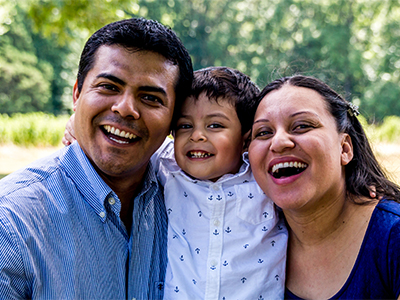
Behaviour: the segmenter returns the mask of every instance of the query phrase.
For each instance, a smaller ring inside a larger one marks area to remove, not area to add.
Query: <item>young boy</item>
[[[224,67],[210,67],[195,72],[191,96],[184,101],[177,119],[173,126],[174,140],[167,139],[151,160],[164,187],[165,202],[168,215],[168,261],[163,299],[283,299],[284,292],[287,233],[283,220],[279,217],[271,200],[265,196],[254,180],[245,150],[247,140],[252,124],[252,100],[259,90],[249,77],[238,71]]]
[[[251,114],[253,98],[259,91],[256,85],[245,75],[238,71],[223,67],[210,67],[195,72],[192,94],[184,102],[176,123],[173,128],[174,141],[166,141],[152,160],[158,167],[158,175],[163,186],[169,225],[168,232],[168,261],[164,294],[165,299],[283,299],[287,240],[287,230],[274,208],[273,202],[265,196],[253,178],[246,153],[243,154],[252,124]]]

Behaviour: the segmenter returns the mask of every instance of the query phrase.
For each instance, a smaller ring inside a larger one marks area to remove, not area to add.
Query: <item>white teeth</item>
[[[292,167],[297,168],[301,168],[303,169],[307,167],[308,165],[304,163],[298,162],[291,162],[289,163],[287,162],[283,163],[281,163],[277,164],[272,167],[272,171],[273,173],[280,169],[285,168]]]
[[[203,158],[212,156],[213,155],[209,153],[199,152],[191,151],[190,153],[189,151],[189,156],[193,158]]]
[[[132,133],[127,132],[123,131],[119,131],[121,130],[115,128],[112,126],[108,125],[104,125],[104,129],[108,132],[117,136],[124,137],[122,138],[134,139],[138,137]],[[124,142],[118,141],[121,143],[126,143],[128,142]],[[113,139],[111,139],[115,141],[117,140]]]

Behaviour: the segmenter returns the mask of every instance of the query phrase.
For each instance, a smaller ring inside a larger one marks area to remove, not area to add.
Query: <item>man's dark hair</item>
[[[129,50],[142,51],[149,51],[157,53],[163,56],[168,60],[179,67],[179,77],[175,87],[176,98],[175,107],[179,109],[183,100],[187,97],[192,83],[193,75],[193,71],[192,62],[188,52],[181,41],[173,31],[165,26],[156,21],[142,18],[132,18],[111,23],[103,27],[94,33],[87,41],[81,55],[77,77],[78,92],[80,92],[88,72],[92,69],[95,62],[97,49],[104,45],[108,46],[117,45],[125,48]]]
[[[241,122],[242,134],[244,134],[250,130],[252,126],[252,113],[254,104],[254,98],[260,91],[256,84],[252,82],[248,76],[237,70],[226,67],[210,67],[195,71],[190,95],[196,101],[203,92],[210,100],[218,102],[223,99],[223,101],[228,101],[235,109],[240,122]]]
[[[353,149],[353,159],[345,166],[346,186],[347,193],[351,199],[355,200],[357,196],[361,196],[370,197],[370,191],[371,187],[376,188],[376,195],[389,199],[399,201],[400,197],[400,189],[398,185],[388,180],[384,172],[378,162],[373,152],[365,132],[354,111],[354,107],[340,95],[326,84],[318,79],[308,76],[296,75],[291,77],[284,77],[276,80],[267,85],[256,99],[257,106],[266,95],[272,91],[280,89],[285,85],[308,88],[313,90],[320,94],[326,103],[328,110],[335,120],[338,132],[343,133],[347,133],[351,138]]]

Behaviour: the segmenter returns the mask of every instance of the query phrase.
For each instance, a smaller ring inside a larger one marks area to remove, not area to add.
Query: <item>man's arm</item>
[[[0,220],[0,299],[26,299],[31,297],[26,293],[29,290],[27,282],[23,260],[16,240],[17,236],[13,231],[10,224],[2,218]]]
[[[75,136],[74,127],[74,120],[75,114],[72,114],[66,125],[66,129],[65,129],[63,138],[62,139],[62,143],[66,146],[70,145],[71,144],[76,140]]]

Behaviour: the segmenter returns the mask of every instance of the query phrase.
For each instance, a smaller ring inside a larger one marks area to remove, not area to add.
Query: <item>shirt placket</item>
[[[205,294],[205,299],[217,299],[219,295],[220,286],[221,264],[221,258],[223,246],[223,226],[224,222],[225,200],[225,196],[221,184],[215,184],[210,186],[210,193],[207,200],[210,206],[212,213],[209,226],[210,229],[209,248],[207,264],[207,276]]]

